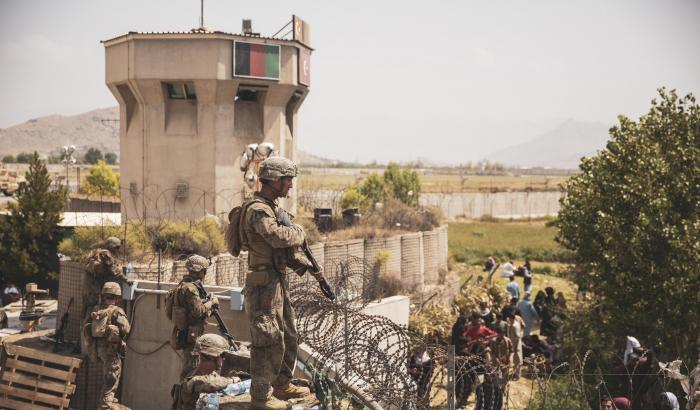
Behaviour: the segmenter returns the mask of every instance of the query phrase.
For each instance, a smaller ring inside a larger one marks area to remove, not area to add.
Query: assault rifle
[[[68,322],[69,314],[70,309],[74,301],[74,297],[71,298],[67,307],[61,318],[61,321],[59,326],[55,333],[53,351],[57,352],[60,344],[64,343],[65,339],[64,338],[65,328]]]
[[[219,331],[222,335],[228,339],[230,345],[235,352],[239,349],[235,343],[235,338],[230,333],[226,325],[222,319],[219,313],[219,306],[214,304],[211,316],[213,316],[217,323]],[[210,300],[210,295],[206,291],[201,281],[197,280],[194,283],[198,290],[200,298],[203,300]]]
[[[307,258],[312,263],[311,271],[314,275],[322,272],[322,269],[311,252],[306,239],[301,246],[301,248]],[[336,297],[325,277],[321,274],[317,279],[322,292],[329,300],[334,301]],[[293,225],[287,212],[282,208],[278,208],[278,218],[281,224],[288,227]],[[299,276],[303,276],[306,270],[296,271]]]

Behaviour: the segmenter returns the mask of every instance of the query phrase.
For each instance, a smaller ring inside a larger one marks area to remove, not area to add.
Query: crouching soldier
[[[217,371],[220,371],[223,361],[223,353],[228,350],[229,345],[226,339],[221,336],[215,334],[207,333],[197,338],[192,353],[199,357],[198,365],[172,393],[175,395],[176,405],[172,407],[178,410],[194,410],[201,393],[213,393],[223,390],[230,384],[239,380],[220,376]]]
[[[207,319],[218,306],[218,301],[215,295],[208,300],[202,300],[197,286],[203,281],[210,263],[208,259],[199,255],[191,255],[186,262],[188,273],[166,298],[166,312],[174,325],[171,339],[171,343],[176,350],[183,350],[183,365],[180,380],[184,379],[195,367],[194,363],[193,350],[197,338],[203,334]]]
[[[99,410],[116,408],[115,392],[118,386],[122,367],[122,361],[126,352],[126,339],[130,331],[130,326],[124,311],[118,306],[121,301],[121,286],[114,282],[107,282],[102,286],[101,297],[101,304],[97,306],[89,313],[86,324],[83,328],[83,337],[86,342],[89,356],[91,361],[101,361],[103,366],[104,375],[100,392]]]

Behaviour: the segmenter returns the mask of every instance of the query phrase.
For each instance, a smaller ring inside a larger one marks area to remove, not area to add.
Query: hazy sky
[[[452,163],[478,159],[494,150],[527,140],[568,118],[614,124],[618,113],[636,117],[645,112],[660,85],[700,95],[700,0],[509,1],[259,1],[205,0],[205,26],[215,30],[239,32],[242,18],[252,18],[254,30],[270,36],[296,13],[311,24],[313,48],[311,93],[300,110],[299,148],[319,155],[348,160],[408,160],[420,157]],[[182,31],[198,26],[199,0],[42,1],[22,0],[0,2],[0,128],[49,114],[73,114],[117,104],[104,85],[104,50],[99,41],[133,31]]]

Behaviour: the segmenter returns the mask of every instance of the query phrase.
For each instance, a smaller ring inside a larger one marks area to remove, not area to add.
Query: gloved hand
[[[212,293],[208,302],[205,303],[209,305],[208,307],[213,310],[216,309],[218,309],[219,305],[218,299],[215,294],[214,296]]]

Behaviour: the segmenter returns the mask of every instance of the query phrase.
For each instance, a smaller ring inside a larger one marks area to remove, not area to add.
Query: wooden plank
[[[75,357],[65,356],[40,350],[25,347],[12,344],[6,344],[5,347],[8,355],[17,355],[62,365],[68,367],[79,367],[81,360]]]
[[[4,393],[11,396],[27,399],[33,401],[31,402],[39,401],[43,403],[53,404],[57,406],[68,406],[70,401],[69,399],[29,390],[20,389],[15,386],[11,386],[0,384],[0,393]]]
[[[0,408],[4,409],[21,410],[54,410],[58,409],[54,406],[43,406],[39,404],[34,404],[11,399],[7,397],[0,397]]]
[[[73,383],[76,376],[74,372],[69,372],[42,366],[18,360],[12,358],[8,358],[5,365],[6,369],[14,369],[22,371],[30,372],[35,374],[60,380],[64,380]]]
[[[1,379],[8,382],[18,383],[29,386],[52,391],[62,394],[72,394],[75,390],[75,386],[69,383],[63,383],[52,381],[43,380],[22,374],[5,372]]]

